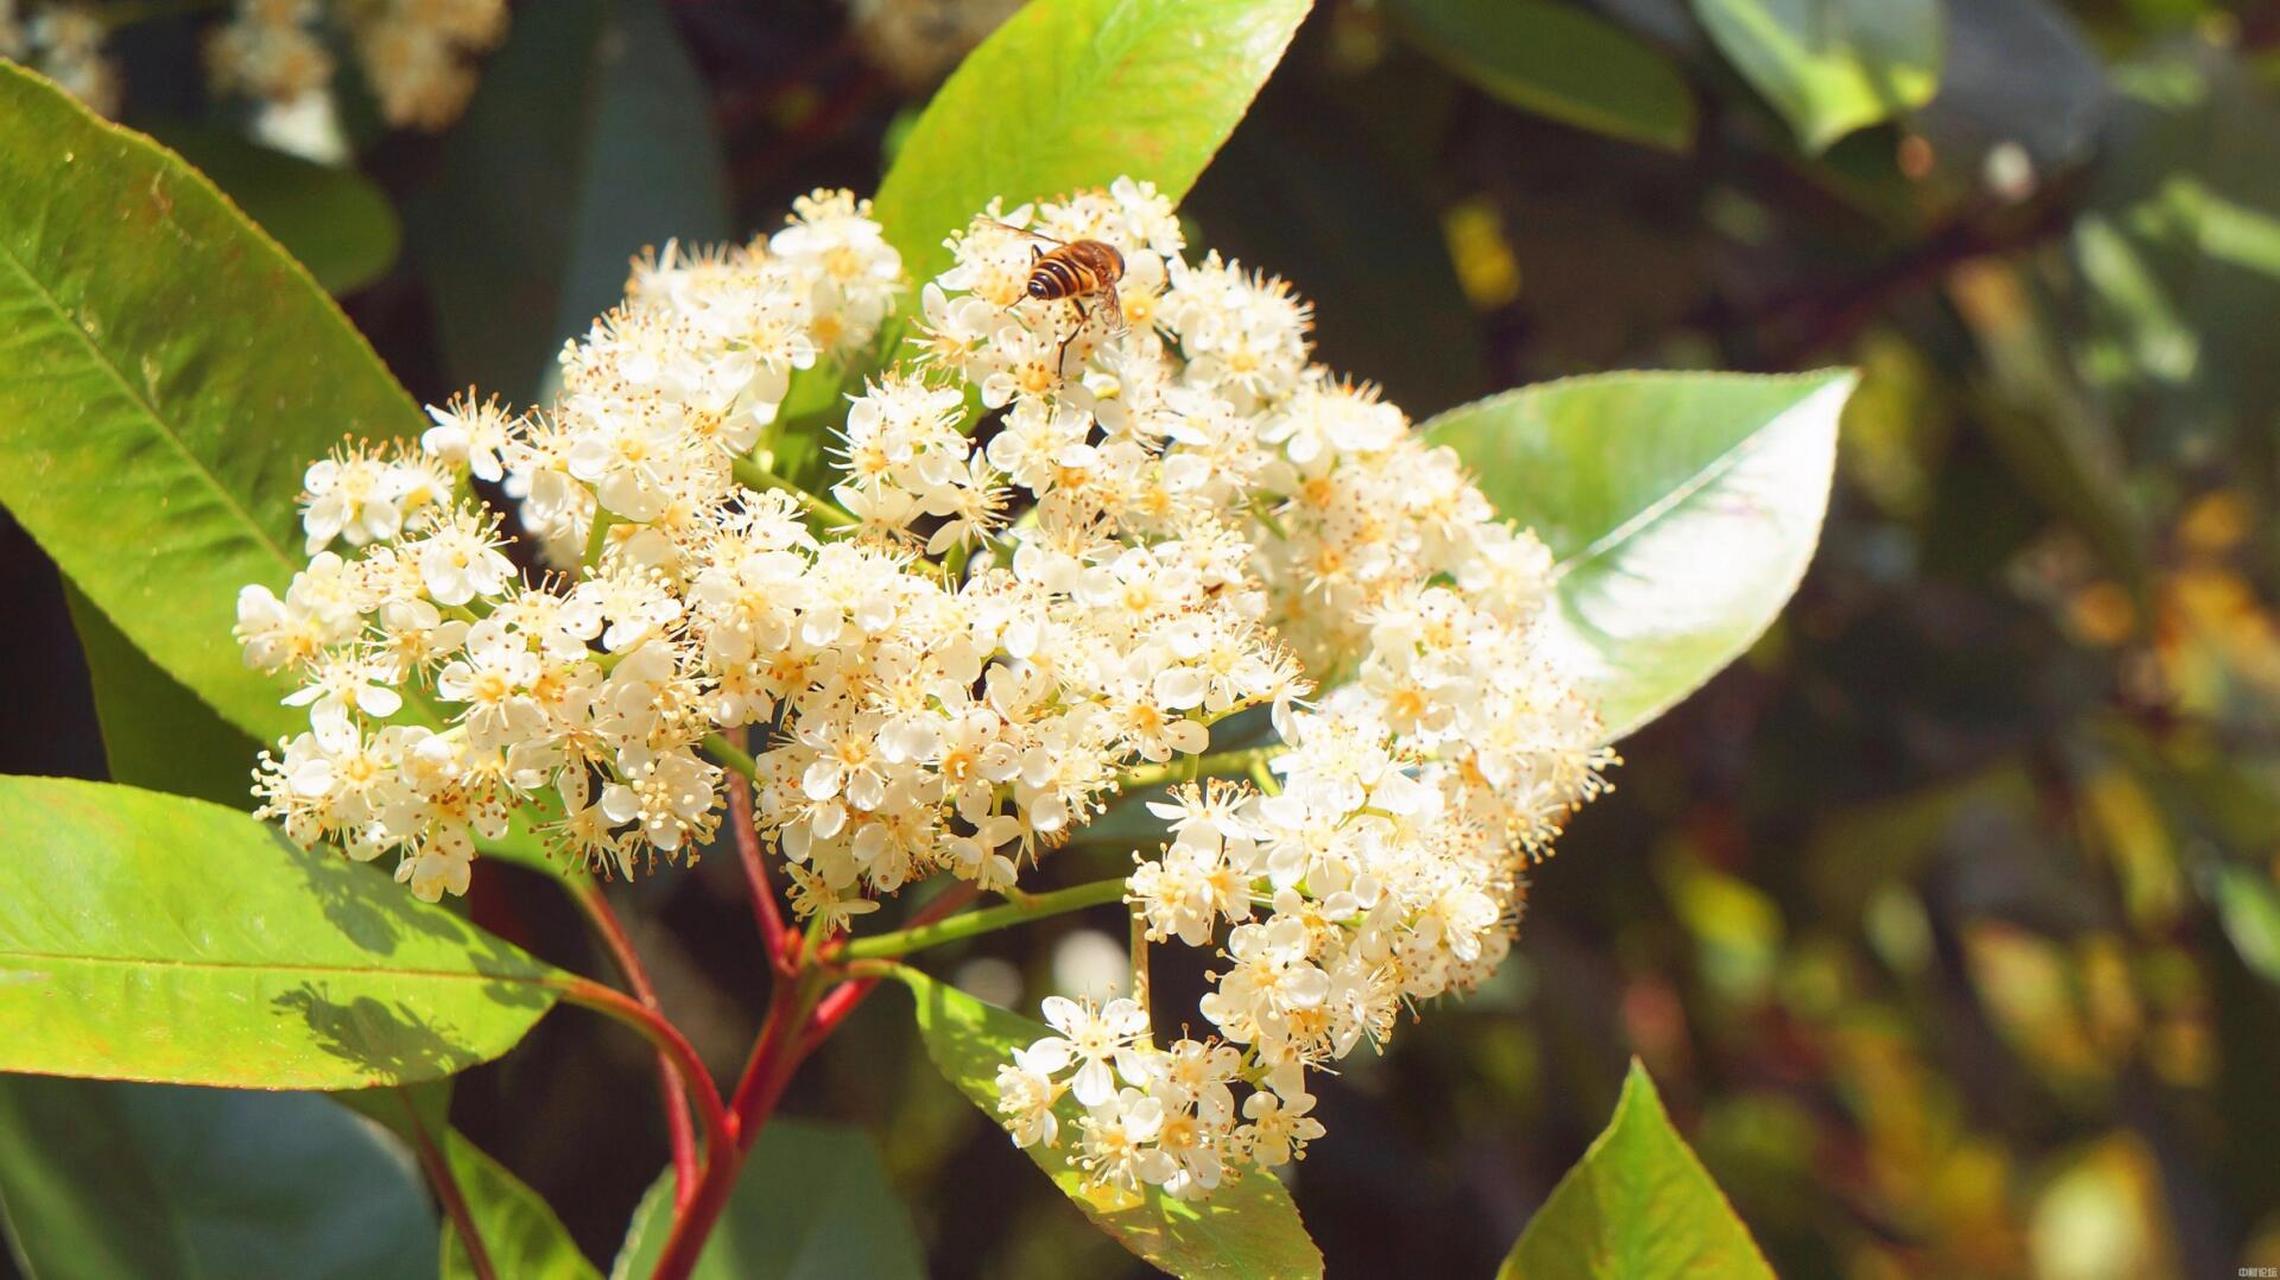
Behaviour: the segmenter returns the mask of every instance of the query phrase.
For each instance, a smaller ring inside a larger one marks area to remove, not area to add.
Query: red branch
[[[599,886],[589,879],[570,886],[572,895],[605,943],[641,1003],[662,1021],[663,1009],[643,963]],[[687,1092],[668,1052],[657,1050],[659,1085],[677,1178],[677,1195],[693,1187],[697,1178],[697,1160]]]
[[[787,978],[794,972],[796,961],[787,948],[788,932],[766,868],[755,822],[750,780],[731,776],[728,787],[730,818],[740,861],[751,890],[756,920],[773,972]]]

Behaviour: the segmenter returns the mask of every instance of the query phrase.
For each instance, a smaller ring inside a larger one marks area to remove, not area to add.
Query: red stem
[[[740,860],[752,892],[756,920],[773,971],[780,976],[789,977],[795,970],[795,961],[786,946],[787,930],[767,872],[754,818],[750,780],[731,776],[728,787],[730,817]]]
[[[686,1280],[701,1256],[703,1246],[732,1192],[744,1159],[782,1095],[807,1047],[794,1032],[814,1003],[816,983],[807,980],[777,992],[729,1107],[730,1142],[709,1152],[704,1173],[694,1193],[679,1207],[652,1280]]]
[[[733,1147],[733,1126],[715,1084],[692,1046],[674,1025],[652,1009],[614,989],[587,979],[574,977],[559,987],[566,999],[619,1020],[642,1034],[671,1061],[679,1078],[697,1104],[697,1111],[703,1124],[708,1166],[720,1152]]]
[[[663,1021],[663,1009],[643,963],[599,885],[588,879],[570,885],[572,895],[605,943],[641,1003]],[[697,1178],[697,1160],[687,1092],[668,1052],[659,1048],[657,1058],[660,1092],[670,1140],[678,1196],[693,1188]]]
[[[689,1194],[677,1188],[675,1218],[651,1280],[686,1280],[700,1260],[705,1243],[726,1206],[745,1159],[787,1089],[800,1063],[856,1008],[881,979],[873,975],[850,979],[823,995],[826,968],[839,947],[828,942],[811,955],[799,934],[784,928],[761,864],[756,836],[752,838],[748,796],[738,808],[737,787],[730,792],[740,849],[760,907],[763,934],[778,931],[769,948],[778,979],[769,1009],[728,1107],[726,1122],[729,1142],[709,1144],[703,1173]],[[949,887],[913,915],[911,925],[930,923],[955,911],[978,895],[973,885],[962,883]]]
[[[393,1090],[407,1117],[407,1130],[412,1138],[415,1156],[435,1191],[440,1205],[466,1251],[470,1268],[479,1280],[496,1280],[497,1274],[469,1207],[445,1156],[436,1146],[432,1136],[401,1086]]]

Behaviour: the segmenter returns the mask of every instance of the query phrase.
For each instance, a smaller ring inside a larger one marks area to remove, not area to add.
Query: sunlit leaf
[[[383,276],[395,262],[402,234],[395,210],[379,187],[355,170],[325,166],[255,144],[229,129],[172,122],[150,129],[154,137],[202,171],[249,216],[307,268],[321,286],[336,295],[349,293]]]
[[[273,830],[221,806],[115,785],[18,777],[0,779],[0,827],[10,845],[0,864],[0,1027],[0,1070],[180,1083],[290,1088],[346,1088],[440,1077],[506,1052],[552,1004],[559,972],[362,867],[295,847]]]
[[[533,1280],[599,1280],[599,1271],[584,1257],[551,1207],[526,1184],[454,1129],[442,1131],[442,1148],[496,1276]],[[447,1224],[443,1236],[440,1270],[444,1280],[473,1277],[478,1274],[458,1233]]]
[[[112,1280],[116,1277],[326,1276],[344,1280],[420,1280],[433,1275],[437,1219],[405,1150],[391,1137],[319,1096],[0,1075],[0,1214],[20,1256],[39,1280]]]
[[[1551,650],[1585,681],[1613,740],[1627,735],[1685,697],[1747,648],[1781,612],[1813,554],[1827,502],[1839,416],[1856,378],[1848,370],[1773,377],[1680,373],[1621,373],[1540,384],[1455,409],[1424,424],[1428,438],[1458,450],[1501,515],[1535,530],[1557,559],[1556,601],[1548,619]]]
[[[1634,1059],[1610,1123],[1536,1213],[1498,1273],[1503,1280],[1772,1280],[1774,1273],[1706,1170],[1671,1124],[1649,1076]]]
[[[2254,971],[2269,980],[2280,984],[2280,898],[2269,876],[2246,868],[2229,864],[2216,867],[2213,877],[2214,896],[2224,931],[2243,961]]]
[[[1885,120],[1930,101],[1938,86],[1943,52],[1943,20],[1939,0],[1693,0],[1694,12],[1720,49],[1750,83],[1783,115],[1807,150],[1819,152],[1854,130]]]
[[[1663,56],[1622,30],[1584,10],[1546,0],[1398,0],[1389,8],[1404,33],[1466,80],[1512,106],[1607,135],[1679,151],[1690,147],[1695,127],[1694,101],[1684,80]]]
[[[295,502],[304,468],[344,434],[383,437],[417,431],[425,419],[311,278],[191,169],[142,137],[99,120],[41,78],[0,63],[0,330],[7,348],[0,370],[0,500],[103,613],[157,665],[240,727],[265,740],[306,721],[303,713],[279,706],[280,688],[243,664],[231,633],[237,589],[255,581],[280,590],[305,561]]]
[[[312,279],[195,171],[142,136],[105,123],[38,76],[0,62],[0,335],[0,498],[90,603],[177,688],[261,742],[306,728],[306,712],[280,705],[284,687],[244,665],[232,633],[238,589],[257,582],[281,592],[306,559],[296,501],[306,466],[345,436],[379,439],[417,435],[427,421]],[[250,770],[253,758],[217,725],[175,742],[194,705],[170,694],[129,718],[137,692],[153,687],[143,671],[112,672],[102,635],[96,636],[98,703],[114,756],[124,749],[140,783],[214,796],[231,768]],[[490,851],[546,868],[537,843],[521,830]],[[227,745],[228,756],[169,766],[161,753]]]
[[[872,1280],[914,1280],[925,1275],[924,1256],[906,1209],[889,1184],[872,1138],[849,1127],[778,1118],[769,1121],[748,1157],[717,1227],[708,1239],[692,1275],[698,1280],[826,1280],[857,1275]],[[612,1274],[613,1280],[640,1280],[650,1274],[663,1251],[671,1218],[675,1174],[668,1168],[653,1184],[637,1208]]]
[[[1180,1201],[1152,1187],[1143,1197],[1085,1189],[1083,1173],[1072,1165],[1066,1137],[1060,1147],[1030,1147],[1026,1153],[1093,1223],[1151,1265],[1179,1277],[1234,1275],[1261,1280],[1322,1276],[1324,1264],[1284,1186],[1272,1175],[1253,1168],[1199,1202]],[[996,1124],[996,1074],[1014,1050],[1052,1033],[1049,1027],[982,1002],[909,969],[896,972],[913,993],[919,1030],[928,1055],[943,1075]],[[1082,1110],[1071,1096],[1059,1102],[1064,1133],[1073,1133]]]
[[[1107,185],[1120,175],[1150,181],[1175,200],[1184,194],[1242,117],[1309,9],[1310,0],[1033,0],[966,58],[914,125],[877,193],[876,212],[914,281],[932,278],[950,262],[941,241],[997,196],[1013,204]]]

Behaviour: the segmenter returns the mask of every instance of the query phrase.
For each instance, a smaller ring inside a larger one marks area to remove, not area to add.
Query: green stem
[[[841,954],[848,960],[892,958],[1041,918],[1120,901],[1125,893],[1125,879],[1117,878],[1091,882],[955,916],[938,922],[853,940]]]
[[[857,518],[837,505],[818,496],[773,472],[751,458],[739,457],[732,461],[733,474],[739,483],[757,491],[777,490],[791,494],[810,517],[826,525],[838,528],[853,528],[861,523]]]
[[[607,544],[607,533],[614,520],[610,513],[597,503],[582,561],[586,573],[589,577],[598,565]]]
[[[1215,752],[1197,756],[1182,756],[1161,764],[1142,765],[1122,771],[1115,783],[1120,791],[1128,792],[1211,776],[1235,776],[1249,773],[1282,752],[1283,747],[1273,746]]]
[[[754,780],[756,776],[756,763],[752,756],[720,734],[707,734],[701,744],[704,751],[727,768],[741,775],[748,780]]]
[[[1267,759],[1263,756],[1252,760],[1249,771],[1252,779],[1265,795],[1276,796],[1281,795],[1282,787],[1278,777],[1274,774]]]

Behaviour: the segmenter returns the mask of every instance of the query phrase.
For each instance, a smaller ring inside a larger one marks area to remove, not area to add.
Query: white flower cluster
[[[1158,1047],[1144,1005],[1046,1003],[1056,1034],[1023,1048],[1000,1073],[1001,1110],[1017,1143],[1069,1143],[1096,1184],[1201,1197],[1248,1164],[1283,1164],[1319,1134],[1306,1072],[1389,1034],[1403,1005],[1475,986],[1508,951],[1526,891],[1522,875],[1609,763],[1595,713],[1542,657],[1535,630],[1551,567],[1540,543],[1500,522],[1449,451],[1423,444],[1398,410],[1310,362],[1308,309],[1283,285],[1209,256],[1190,264],[1170,203],[1141,183],[1054,203],[986,211],[952,242],[955,264],[921,289],[913,355],[860,390],[839,426],[828,497],[799,490],[772,469],[799,440],[775,422],[794,370],[853,354],[891,308],[900,264],[852,197],[817,193],[764,248],[638,263],[628,302],[564,351],[560,402],[526,418],[463,403],[440,413],[418,456],[344,452],[310,470],[306,521],[314,560],[283,598],[248,587],[238,629],[250,662],[299,671],[312,728],[262,765],[258,790],[298,839],[334,841],[359,858],[399,849],[399,873],[425,895],[464,889],[473,835],[496,834],[512,805],[558,797],[548,835],[561,853],[618,872],[701,841],[714,829],[722,772],[698,750],[710,735],[755,725],[756,822],[786,863],[796,913],[838,928],[911,880],[941,873],[1013,895],[1018,872],[1130,789],[1198,775],[1149,803],[1171,839],[1138,859],[1126,899],[1149,939],[1225,949],[1202,1013],[1212,1034]],[[1115,306],[1028,294],[1038,254],[1089,239],[1122,254]],[[528,586],[501,555],[496,529],[453,493],[459,467],[521,499],[521,522],[563,573]],[[383,723],[416,698],[442,715],[441,730]],[[1213,752],[1212,734],[1265,733],[1274,742]]]
[[[0,0],[0,59],[22,60],[100,114],[115,114],[119,105],[120,85],[117,70],[102,50],[108,29],[98,9],[83,3],[25,3],[20,0]]]
[[[846,0],[853,34],[867,59],[908,91],[921,91],[945,76],[977,45],[1022,6],[1023,0]]]
[[[449,126],[463,111],[477,83],[473,58],[499,44],[507,29],[506,0],[236,0],[232,20],[215,31],[205,49],[215,87],[291,108],[328,94],[335,67],[324,36],[329,21],[345,33],[384,118],[390,125],[433,131]]]
[[[217,91],[256,99],[265,104],[265,128],[283,141],[305,131],[312,117],[333,130],[332,85],[336,68],[328,33],[335,29],[346,39],[388,125],[437,131],[458,119],[477,84],[475,59],[504,40],[508,19],[507,0],[233,0],[228,20],[212,27],[204,48],[209,81]],[[0,58],[25,60],[99,113],[114,116],[120,105],[119,73],[103,47],[114,25],[135,20],[77,0],[0,0]],[[307,145],[319,152],[332,145],[320,140]]]

